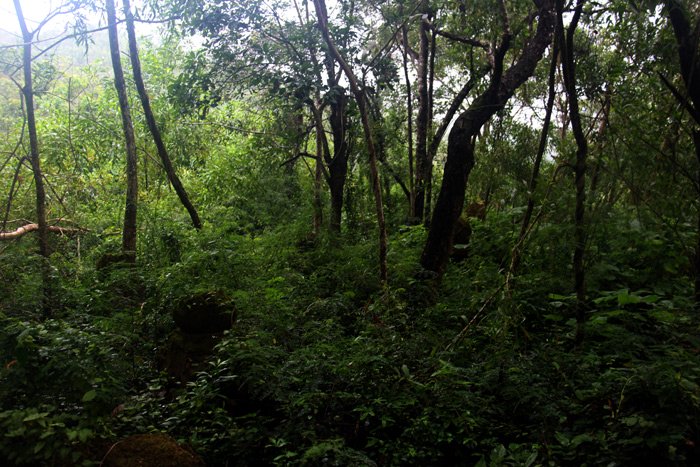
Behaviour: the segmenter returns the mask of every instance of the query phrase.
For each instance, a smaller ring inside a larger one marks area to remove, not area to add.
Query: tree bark
[[[432,169],[432,162],[428,156],[428,126],[430,110],[430,100],[428,84],[430,46],[428,36],[429,28],[427,14],[421,18],[419,30],[419,46],[417,66],[418,84],[417,88],[418,100],[418,112],[416,118],[416,150],[415,191],[415,214],[422,222],[424,218],[426,188]]]
[[[500,45],[495,52],[493,73],[488,88],[474,100],[468,109],[459,116],[449,134],[447,156],[441,189],[433,212],[430,231],[421,256],[421,264],[424,269],[434,272],[440,279],[447,264],[452,245],[455,225],[462,211],[468,177],[474,165],[474,143],[480,129],[496,112],[503,108],[518,87],[524,83],[533,73],[537,64],[550,43],[556,18],[553,0],[541,0],[537,2],[539,19],[536,32],[527,44],[516,62],[504,74],[503,67],[504,56],[510,47],[511,37],[509,31],[505,31]]]
[[[35,111],[32,71],[32,42],[35,34],[28,29],[19,0],[14,0],[14,5],[22,34],[23,42],[23,66],[24,84],[22,91],[26,109],[27,128],[30,142],[30,159],[35,187],[35,203],[36,209],[39,253],[43,259],[41,267],[42,287],[41,308],[44,316],[49,316],[51,307],[52,297],[51,277],[49,261],[48,228],[46,218],[46,195],[41,167]]]
[[[19,238],[28,233],[41,230],[38,223],[30,223],[17,228],[13,231],[5,232],[0,232],[0,240],[11,240]],[[46,226],[46,231],[61,234],[73,234],[85,231],[81,229],[64,227],[54,226]]]
[[[416,198],[415,186],[413,140],[413,102],[412,89],[408,67],[408,34],[406,26],[402,27],[402,56],[404,76],[406,83],[407,127],[407,144],[408,158],[409,180],[409,221],[416,218],[415,200]]]
[[[38,244],[40,256],[48,257],[49,253],[46,216],[46,196],[41,167],[36,123],[32,71],[32,42],[35,34],[29,31],[27,26],[19,0],[13,0],[23,39],[23,62],[24,84],[22,92],[26,108],[27,126],[30,144],[30,160],[35,184],[36,198],[36,210],[38,230]]]
[[[331,209],[329,227],[331,232],[340,233],[341,229],[344,194],[344,189],[347,177],[348,167],[347,115],[347,97],[343,89],[337,82],[334,71],[333,57],[328,57],[326,64],[330,89],[335,91],[335,95],[331,98],[330,105],[331,110],[329,120],[333,143],[333,156],[328,155],[327,161],[329,176],[328,182],[331,200]]]
[[[381,187],[377,166],[377,153],[369,120],[369,112],[364,94],[359,86],[356,76],[339,51],[330,35],[327,22],[327,13],[325,0],[314,0],[315,7],[319,26],[324,39],[330,51],[345,73],[358,105],[370,158],[370,168],[379,233],[379,252],[380,280],[385,285],[387,281],[387,237],[382,198]]]
[[[202,224],[196,209],[190,200],[186,191],[175,171],[155,119],[143,78],[137,44],[134,23],[134,18],[130,6],[130,0],[124,0],[123,5],[123,9],[125,14],[130,56],[133,75],[136,86],[143,109],[148,128],[153,138],[160,158],[169,180],[181,202],[189,214],[193,225],[197,230],[201,229]]]
[[[327,145],[325,141],[323,123],[321,118],[320,99],[317,99],[317,102],[310,105],[315,106],[313,110],[315,126],[316,154],[313,191],[313,208],[314,212],[313,221],[313,231],[315,239],[320,233],[323,222],[322,190],[323,166],[324,155],[326,151]]]
[[[135,138],[120,55],[118,37],[116,13],[114,0],[106,0],[108,28],[111,59],[113,68],[115,87],[117,91],[125,140],[127,185],[125,210],[122,239],[122,251],[131,261],[135,261],[137,238],[137,210],[138,194],[137,159]]]
[[[567,95],[570,121],[577,147],[576,156],[574,166],[576,197],[574,223],[574,248],[573,261],[574,285],[576,296],[575,316],[577,324],[575,341],[578,346],[583,342],[586,306],[586,292],[584,258],[586,237],[585,214],[586,190],[585,180],[588,149],[587,141],[582,127],[576,88],[576,70],[574,56],[574,36],[585,0],[578,0],[570,25],[564,35],[563,18],[563,0],[558,0],[557,9],[559,39],[562,57],[562,65],[565,89]]]
[[[679,0],[665,0],[666,8],[676,38],[681,74],[690,103],[686,101],[684,96],[675,95],[681,104],[688,110],[696,124],[692,132],[697,161],[699,165],[696,183],[700,185],[700,83],[700,57],[698,57],[698,37],[700,33],[700,22],[698,22],[694,30],[691,27],[692,22],[688,11]],[[696,307],[700,308],[700,195],[696,201],[698,230],[693,263],[694,275],[694,294]]]

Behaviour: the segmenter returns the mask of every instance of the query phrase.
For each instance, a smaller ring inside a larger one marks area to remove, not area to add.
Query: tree
[[[22,8],[19,0],[14,0],[14,5],[22,33],[23,43],[23,58],[24,84],[22,91],[24,100],[30,146],[30,161],[34,179],[36,195],[36,209],[39,251],[41,256],[48,258],[49,254],[46,212],[46,196],[40,159],[38,138],[36,124],[32,71],[32,43],[34,36],[34,32],[29,31],[24,17]],[[46,286],[48,281],[48,275],[44,271],[44,281]]]
[[[196,209],[190,200],[188,195],[182,183],[176,173],[164,143],[153,112],[142,75],[134,24],[134,18],[130,6],[130,0],[124,0],[123,10],[125,14],[131,63],[134,79],[149,130],[153,138],[160,158],[167,175],[168,179],[175,190],[181,202],[188,212],[190,216],[193,226],[197,229],[201,229],[202,224]]]
[[[129,105],[125,80],[121,63],[118,37],[116,13],[114,0],[106,0],[107,17],[111,57],[114,76],[114,84],[117,91],[125,141],[127,186],[126,191],[126,199],[122,237],[122,251],[125,259],[131,262],[135,261],[137,238],[137,214],[138,192],[137,162],[136,145],[134,132]]]
[[[251,90],[263,91],[268,97],[287,103],[286,110],[292,113],[299,113],[301,105],[307,105],[323,146],[321,165],[317,173],[323,174],[330,193],[329,230],[337,233],[341,231],[344,190],[348,172],[350,125],[348,113],[350,101],[347,91],[342,85],[343,70],[339,70],[336,61],[320,43],[321,39],[310,18],[307,2],[293,2],[293,7],[286,9],[290,14],[296,14],[296,21],[280,16],[285,4],[229,3],[224,5],[203,0],[174,0],[174,8],[185,18],[186,28],[202,33],[207,40],[206,46],[219,76],[215,81],[223,91],[249,94]],[[330,138],[326,136],[325,127],[330,128]]]
[[[499,3],[503,31],[499,43],[494,49],[491,76],[486,90],[476,97],[467,110],[461,113],[455,122],[449,136],[446,160],[442,184],[432,217],[429,234],[421,256],[421,265],[441,278],[447,264],[453,240],[455,226],[463,208],[466,188],[469,175],[474,165],[475,141],[482,127],[498,110],[502,109],[518,87],[524,83],[533,73],[544,52],[551,42],[556,18],[553,0],[542,0],[535,3],[537,7],[537,27],[535,32],[529,39],[514,64],[504,71],[505,56],[511,48],[514,38],[510,28],[510,20],[503,1]]]
[[[686,6],[679,0],[665,0],[666,9],[676,40],[681,77],[685,87],[686,95],[682,95],[668,80],[663,79],[681,105],[687,110],[695,123],[692,133],[692,137],[697,161],[700,165],[700,86],[698,81],[700,74],[700,63],[698,38],[700,37],[700,19],[693,21],[691,15],[690,8]],[[695,249],[693,266],[695,278],[694,283],[696,304],[700,305],[700,194],[697,203],[698,216],[697,223],[697,238]],[[700,166],[697,173],[696,183],[700,183]]]
[[[558,38],[562,56],[562,65],[565,89],[568,103],[569,117],[577,147],[574,168],[576,196],[574,223],[575,223],[573,265],[576,300],[575,313],[577,325],[576,336],[576,343],[580,344],[583,338],[586,304],[586,292],[584,260],[586,239],[585,212],[586,190],[586,161],[588,154],[588,144],[581,121],[576,83],[576,66],[574,58],[574,38],[585,0],[578,0],[574,12],[571,22],[565,31],[563,24],[563,0],[558,0],[557,6]]]
[[[379,174],[377,168],[377,153],[371,126],[368,106],[364,92],[360,87],[355,74],[335,45],[328,28],[328,16],[324,0],[314,0],[319,27],[329,49],[342,68],[350,83],[351,88],[360,111],[361,119],[369,154],[372,183],[379,234],[379,252],[380,280],[386,285],[388,275],[387,264],[387,235]]]

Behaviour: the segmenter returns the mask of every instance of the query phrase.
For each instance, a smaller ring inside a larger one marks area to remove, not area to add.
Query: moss
[[[144,434],[132,436],[120,441],[112,446],[102,461],[102,465],[106,467],[123,467],[146,466],[173,467],[197,467],[206,465],[201,458],[178,444],[175,440],[164,434]]]

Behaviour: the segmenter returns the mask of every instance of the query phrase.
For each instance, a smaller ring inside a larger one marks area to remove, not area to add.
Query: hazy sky
[[[20,0],[25,17],[29,28],[32,29],[41,19],[45,18],[49,11],[61,3],[56,0]],[[12,0],[0,0],[0,29],[19,36],[19,27]],[[58,17],[48,26],[52,29],[61,30],[67,18]]]

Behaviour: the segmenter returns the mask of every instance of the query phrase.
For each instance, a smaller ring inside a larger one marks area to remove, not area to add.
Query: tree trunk
[[[576,197],[574,224],[574,249],[573,260],[574,282],[576,297],[575,315],[577,324],[576,335],[576,342],[578,346],[583,342],[586,305],[586,291],[584,262],[586,237],[585,214],[586,188],[585,184],[586,162],[588,151],[587,141],[582,127],[576,88],[576,72],[574,56],[574,36],[582,11],[584,0],[578,0],[572,20],[564,36],[563,17],[563,1],[559,0],[557,8],[559,41],[562,53],[562,64],[565,88],[568,101],[570,122],[577,146],[576,157],[574,166]]]
[[[695,31],[691,27],[692,22],[688,9],[684,7],[679,0],[666,0],[666,6],[671,24],[676,38],[680,68],[682,77],[690,103],[686,100],[684,96],[676,95],[677,100],[689,111],[695,123],[695,129],[693,129],[693,141],[695,148],[696,158],[699,165],[696,183],[700,184],[700,86],[698,82],[700,78],[700,61],[698,57],[698,36],[700,25],[696,26]],[[700,194],[696,203],[698,214],[698,225],[697,240],[695,248],[694,267],[694,294],[696,307],[700,308]]]
[[[329,187],[331,202],[331,207],[329,228],[333,233],[341,233],[342,215],[344,188],[347,177],[347,159],[346,155],[340,156],[334,148],[334,153],[336,153],[328,167],[329,175]]]
[[[452,245],[455,225],[462,211],[468,177],[474,165],[474,142],[482,126],[498,111],[503,108],[518,87],[524,83],[533,73],[546,48],[550,44],[556,18],[553,0],[544,0],[537,2],[539,8],[539,18],[536,32],[515,63],[504,74],[503,69],[504,56],[510,47],[511,34],[506,30],[494,57],[494,68],[488,88],[472,102],[469,108],[458,117],[449,135],[447,156],[441,189],[433,212],[430,231],[421,256],[421,264],[424,269],[434,272],[440,279],[447,264]]]
[[[407,144],[408,158],[409,180],[409,212],[408,217],[410,222],[417,218],[416,214],[415,205],[416,191],[415,193],[413,138],[413,100],[411,83],[408,68],[408,36],[407,29],[404,25],[402,29],[402,53],[404,77],[406,82],[407,125]]]
[[[345,72],[358,105],[370,158],[370,168],[379,232],[379,252],[380,280],[385,285],[387,281],[387,237],[383,206],[381,188],[377,166],[377,153],[369,120],[369,114],[365,97],[352,70],[336,47],[331,37],[328,29],[326,4],[324,0],[314,0],[319,25],[324,39],[335,59]]]
[[[331,232],[340,233],[341,229],[344,189],[347,177],[348,163],[347,118],[347,98],[342,87],[337,84],[333,68],[331,57],[327,62],[330,87],[337,91],[330,104],[331,110],[329,120],[333,143],[333,156],[327,160],[329,176],[329,188],[331,200],[331,208],[329,228]]]
[[[137,159],[135,137],[129,106],[123,71],[121,63],[118,39],[117,22],[114,0],[106,0],[108,28],[111,58],[113,67],[115,87],[117,91],[125,140],[126,156],[126,169],[127,181],[126,200],[122,240],[122,249],[125,256],[131,261],[135,261],[137,238],[137,208],[138,194]]]
[[[136,86],[143,109],[148,128],[152,135],[160,158],[169,180],[181,202],[189,214],[193,226],[197,229],[201,229],[202,225],[199,216],[186,191],[175,171],[155,119],[150,103],[150,99],[146,90],[142,74],[136,38],[133,15],[130,8],[130,0],[124,0],[123,8],[125,13],[131,63],[133,75]]]
[[[324,131],[322,123],[315,119],[316,132],[316,154],[313,189],[313,209],[314,213],[313,218],[313,232],[314,238],[317,238],[320,233],[323,222],[322,189],[323,167],[324,148],[323,131]]]
[[[694,261],[694,295],[696,308],[700,308],[700,198],[697,202],[697,228]],[[695,147],[696,157],[699,165],[700,163],[700,130],[693,130],[693,139]],[[700,167],[698,169],[697,178],[700,183]]]
[[[428,124],[428,136],[433,135],[434,103],[434,81],[435,69],[436,43],[436,33],[433,31],[430,38],[430,56],[428,78],[428,91],[429,101],[428,105],[429,109]],[[429,229],[432,212],[433,170],[433,163],[437,150],[433,152],[430,147],[432,144],[432,139],[427,154],[429,163],[429,167],[426,175],[425,188],[424,211],[423,218],[424,225]]]
[[[51,280],[49,260],[48,231],[46,216],[46,196],[43,178],[43,173],[41,167],[36,123],[32,71],[32,42],[34,38],[34,33],[29,31],[27,26],[19,0],[14,0],[14,5],[22,33],[23,43],[23,64],[24,84],[22,91],[26,109],[27,126],[30,143],[30,159],[35,187],[36,197],[35,201],[37,222],[39,253],[42,257],[41,273],[42,277],[42,291],[41,306],[44,316],[48,316],[50,312],[51,301]]]
[[[14,0],[14,4],[22,32],[23,40],[23,62],[24,84],[22,91],[26,109],[27,125],[30,144],[30,157],[36,193],[36,212],[38,228],[38,243],[40,256],[48,257],[49,253],[45,203],[46,205],[46,197],[40,161],[36,123],[33,88],[32,67],[32,43],[34,34],[28,30],[19,0]]]
[[[417,66],[418,84],[417,90],[418,98],[418,113],[416,119],[416,139],[415,204],[415,214],[422,222],[425,212],[425,206],[426,186],[432,170],[432,162],[428,156],[428,130],[430,98],[428,91],[428,71],[430,44],[429,46],[427,16],[421,19],[419,31],[420,40]]]

